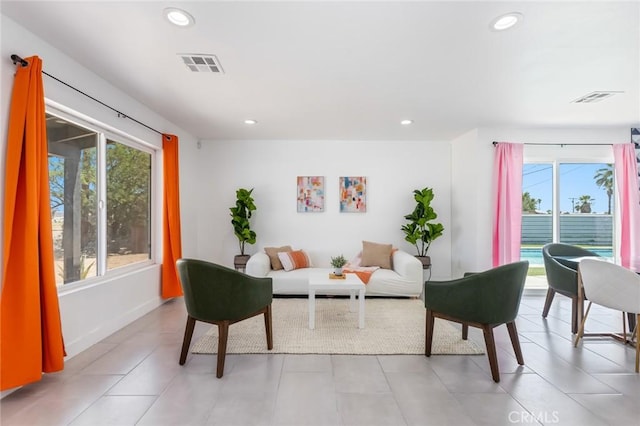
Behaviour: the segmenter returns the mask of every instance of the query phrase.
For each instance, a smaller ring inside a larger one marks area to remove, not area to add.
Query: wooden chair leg
[[[578,331],[578,319],[579,315],[578,306],[578,298],[573,296],[572,301],[571,323],[571,328],[572,334],[576,334]]]
[[[493,380],[497,383],[500,379],[497,358],[494,335],[493,334],[493,328],[489,325],[486,324],[482,326],[489,362]]]
[[[588,303],[587,308],[582,318],[580,326],[574,341],[574,347],[577,347],[579,340],[583,337],[584,333],[584,328],[587,317],[592,303],[590,302]]]
[[[264,318],[265,326],[267,341],[267,346],[268,350],[274,349],[273,348],[272,325],[272,316],[271,305],[268,305],[264,314]]]
[[[640,373],[640,313],[636,315],[636,322],[635,326],[636,334],[636,373]]]
[[[468,332],[469,328],[468,324],[462,324],[462,339],[464,340],[468,340]]]
[[[519,365],[524,365],[524,362],[518,335],[516,326],[515,322],[511,322],[506,324],[509,334],[512,345]]]
[[[552,288],[548,288],[548,289],[542,314],[542,318],[546,318],[550,309],[551,304],[554,298],[555,292]]]
[[[434,324],[434,319],[433,312],[427,308],[426,313],[426,322],[425,345],[425,356],[429,357],[431,355]]]
[[[188,354],[188,351],[192,337],[196,321],[193,317],[188,316],[184,335],[182,348],[180,357],[179,361],[179,365],[184,365]]]
[[[223,321],[218,324],[219,334],[218,350],[217,359],[217,366],[216,377],[220,379],[223,375],[226,353],[226,349],[228,337],[229,327],[229,321]]]

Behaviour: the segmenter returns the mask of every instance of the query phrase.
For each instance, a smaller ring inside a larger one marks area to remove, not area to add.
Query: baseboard
[[[152,299],[117,317],[95,329],[91,332],[71,342],[65,342],[65,347],[67,354],[65,360],[69,360],[80,353],[136,320],[150,312],[165,302],[167,302],[159,297],[156,299]]]
[[[525,296],[545,296],[547,292],[547,288],[525,288],[523,294]]]

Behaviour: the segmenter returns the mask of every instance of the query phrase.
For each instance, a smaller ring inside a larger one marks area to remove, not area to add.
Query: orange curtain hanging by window
[[[3,261],[2,292],[0,302],[0,389],[5,390],[40,380],[42,373],[59,371],[64,368],[64,349],[58,300],[55,278],[48,173],[48,152],[46,130],[42,61],[35,56],[27,59],[28,66],[18,66],[15,77],[10,110],[7,146],[5,183]]]
[[[181,231],[179,181],[178,136],[163,134],[163,182],[164,186],[163,225],[163,250],[162,273],[162,298],[177,297],[183,295],[176,268],[176,261],[181,258]]]

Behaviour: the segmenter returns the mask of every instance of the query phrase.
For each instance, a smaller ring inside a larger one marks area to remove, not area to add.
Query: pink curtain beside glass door
[[[638,185],[638,173],[636,156],[634,146],[631,142],[624,144],[614,144],[613,148],[615,163],[615,173],[620,205],[621,236],[620,243],[620,253],[621,265],[628,268],[636,271],[640,271],[640,191]]]
[[[522,180],[523,158],[523,144],[518,144],[501,142],[496,144],[494,162],[493,185],[494,200],[493,211],[493,263],[494,267],[518,261],[520,257],[522,210]]]

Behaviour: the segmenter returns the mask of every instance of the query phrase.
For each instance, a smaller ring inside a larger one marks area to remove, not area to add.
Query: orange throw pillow
[[[285,271],[290,271],[296,269],[307,268],[311,266],[311,264],[308,255],[302,250],[296,250],[298,251],[280,252],[277,254],[282,264]]]

